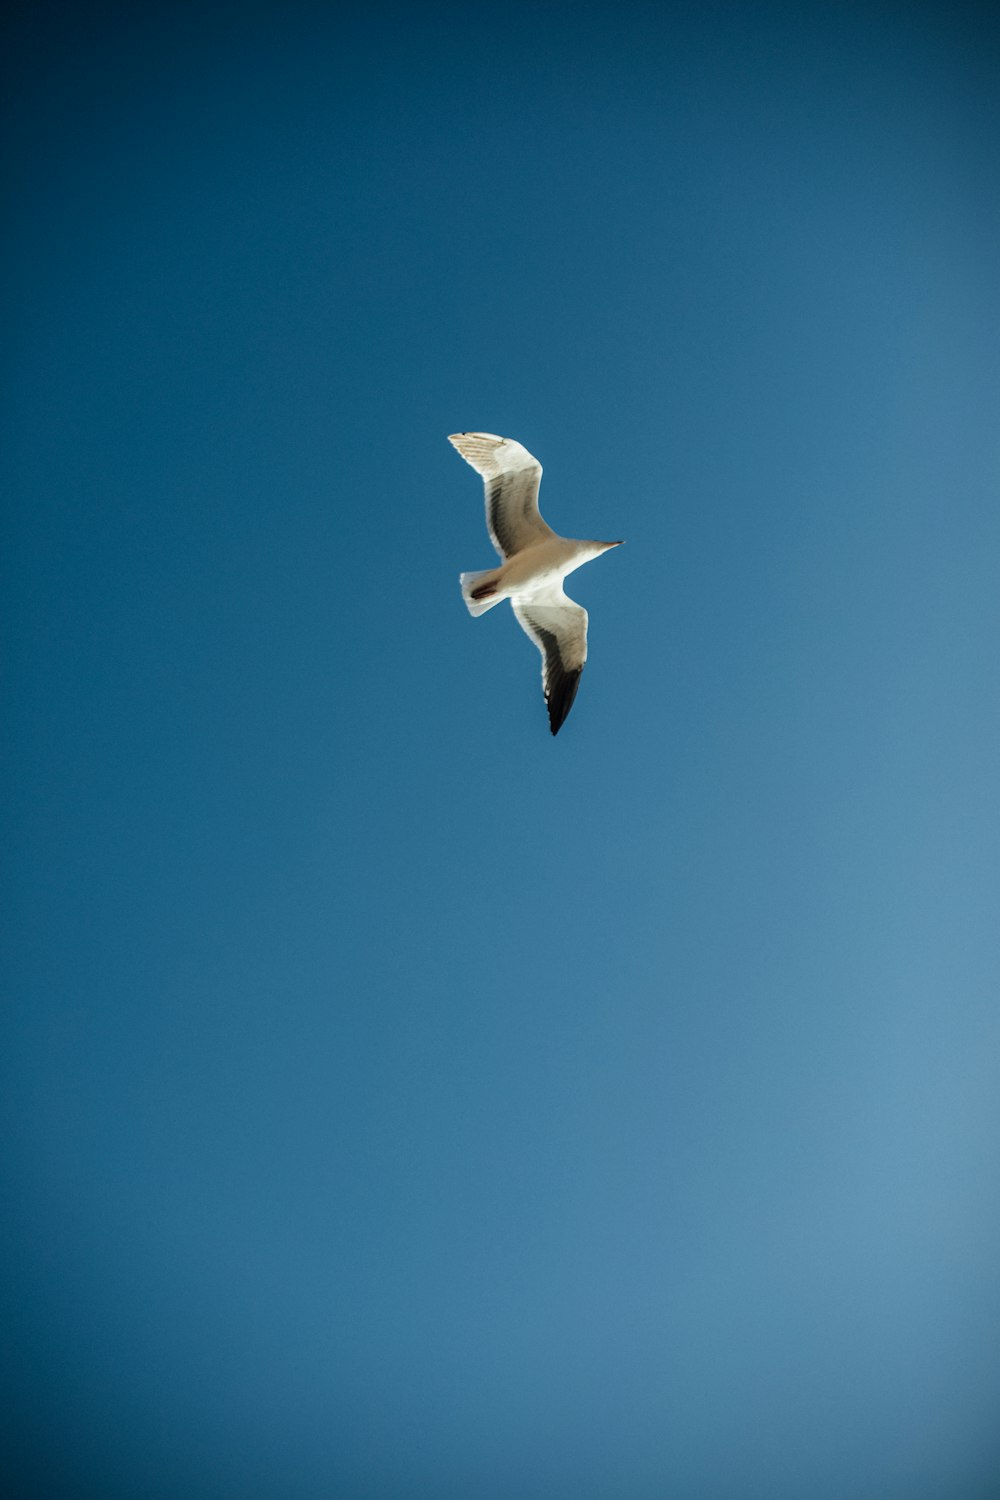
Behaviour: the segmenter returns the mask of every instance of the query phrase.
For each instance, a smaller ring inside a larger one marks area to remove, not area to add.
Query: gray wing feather
[[[484,479],[487,525],[494,547],[504,561],[522,550],[555,534],[542,519],[538,509],[538,493],[543,466],[517,441],[485,433],[463,433],[450,436],[449,440],[460,454]]]

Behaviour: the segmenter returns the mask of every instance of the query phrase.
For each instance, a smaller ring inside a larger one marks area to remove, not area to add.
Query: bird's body
[[[558,536],[540,517],[537,500],[542,467],[520,443],[489,433],[462,433],[448,438],[465,460],[484,477],[487,525],[494,545],[502,561],[500,568],[461,575],[462,593],[470,613],[478,616],[508,598],[517,619],[542,653],[542,681],[553,736],[558,732],[572,705],[587,656],[587,611],[564,594],[561,581],[572,571],[621,542],[578,541]]]

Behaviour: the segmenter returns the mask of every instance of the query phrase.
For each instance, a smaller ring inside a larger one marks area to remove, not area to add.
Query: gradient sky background
[[[59,6],[19,5],[8,32],[5,628],[7,983],[3,1140],[8,1183],[9,1464],[19,1496],[317,1500],[987,1500],[1000,1476],[1000,721],[996,672],[1000,626],[1000,32],[970,6],[425,8]],[[478,481],[444,439],[476,427],[519,438],[544,462],[543,512],[559,531],[629,540],[572,581],[591,614],[591,660],[559,739],[549,736],[535,652],[505,607],[472,621],[456,574],[492,564]]]

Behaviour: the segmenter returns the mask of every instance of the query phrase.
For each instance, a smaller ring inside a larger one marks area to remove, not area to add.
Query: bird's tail
[[[463,597],[470,614],[478,617],[506,597],[498,591],[500,570],[491,569],[477,572],[461,573],[460,578]]]

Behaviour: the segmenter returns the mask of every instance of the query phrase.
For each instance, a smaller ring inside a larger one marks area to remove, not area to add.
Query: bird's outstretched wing
[[[523,446],[515,441],[486,433],[462,433],[449,436],[449,440],[465,460],[484,477],[487,525],[495,548],[503,561],[554,534],[541,517],[538,508],[538,490],[543,467]]]
[[[572,707],[587,656],[588,615],[584,608],[567,597],[558,585],[528,600],[512,599],[512,607],[521,626],[538,647],[542,656],[542,682],[552,734],[556,735]]]

